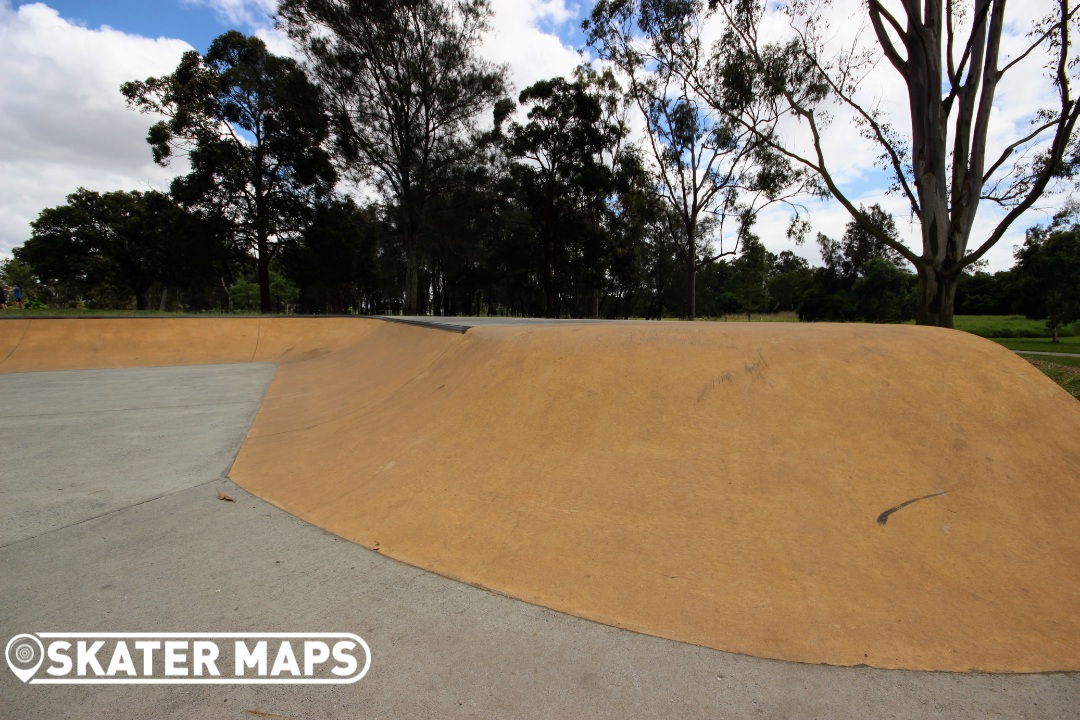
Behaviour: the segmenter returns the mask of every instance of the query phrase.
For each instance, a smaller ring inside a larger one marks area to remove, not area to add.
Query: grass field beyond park
[[[1019,315],[1004,316],[955,316],[954,321],[955,328],[988,338],[1011,350],[1020,352],[1022,356],[1080,401],[1080,321],[1059,330],[1059,343],[1053,343],[1044,320],[1031,320]],[[1027,351],[1069,354],[1074,357],[1043,356],[1023,354]]]
[[[954,328],[991,339],[1045,338],[1048,344],[1050,340],[1050,334],[1045,320],[1029,319],[1021,315],[994,316],[982,315],[956,315],[954,319]],[[1080,335],[1080,322],[1075,322],[1062,328],[1059,332],[1060,337],[1074,337]]]

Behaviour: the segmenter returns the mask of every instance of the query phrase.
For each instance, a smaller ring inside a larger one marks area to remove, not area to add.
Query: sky
[[[0,0],[0,258],[7,257],[30,236],[30,223],[43,208],[64,204],[66,196],[81,186],[96,191],[164,189],[181,168],[155,166],[144,137],[154,119],[127,108],[118,88],[124,81],[171,73],[186,50],[204,51],[214,37],[231,28],[262,37],[274,53],[293,53],[286,38],[272,26],[273,0]],[[571,73],[582,58],[579,52],[585,41],[579,25],[592,6],[591,0],[492,0],[493,28],[480,50],[487,59],[506,64],[516,93],[538,80]],[[886,179],[872,166],[876,153],[852,132],[849,119],[839,112],[826,138],[836,173],[854,198],[867,204],[879,201],[894,214],[902,234],[915,244],[917,232],[901,197],[883,195]],[[1038,84],[1020,80],[1001,88],[998,126],[1011,130],[1022,127],[1028,110],[1041,102]],[[785,236],[789,213],[781,207],[762,213],[754,229],[773,253],[789,249],[819,265],[820,258],[813,240],[797,248]],[[1044,221],[1060,203],[1052,200],[1024,216],[988,256],[991,271],[1012,266],[1013,247],[1023,242],[1023,229]],[[839,237],[850,217],[836,203],[807,203],[813,231]],[[868,86],[886,108],[907,104],[901,88],[888,67],[878,67]],[[858,32],[861,16],[838,0],[834,10],[838,31]],[[974,235],[992,228],[994,213],[982,210]],[[1015,24],[1009,37],[1022,39],[1027,26]],[[1046,0],[1026,0],[1029,5]]]

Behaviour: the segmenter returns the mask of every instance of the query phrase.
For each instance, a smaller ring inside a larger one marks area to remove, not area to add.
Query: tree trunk
[[[233,314],[233,303],[231,294],[231,290],[229,286],[225,281],[224,277],[220,277],[220,282],[227,299],[227,309],[229,314]]]
[[[696,263],[691,262],[688,268],[688,308],[687,319],[693,321],[696,316],[696,276],[697,272]]]
[[[950,328],[954,327],[953,313],[955,296],[959,278],[959,274],[945,274],[930,266],[922,266],[918,272],[920,293],[917,314],[917,324]]]
[[[688,277],[688,308],[687,319],[693,321],[696,316],[696,275],[698,270],[697,266],[696,247],[696,224],[692,221],[687,224]]]
[[[419,277],[418,260],[415,245],[410,238],[406,244],[406,265],[405,302],[404,315],[416,315],[418,312],[418,295]]]
[[[166,303],[168,290],[167,286],[163,286],[159,306],[159,312],[165,312],[166,308]]]
[[[544,311],[545,317],[552,318],[558,317],[555,299],[556,289],[554,261],[554,243],[549,233],[545,233],[543,244],[543,260],[544,264],[543,293]]]
[[[258,255],[257,259],[258,271],[258,280],[260,292],[260,312],[268,315],[271,311],[270,281],[269,266],[269,251],[267,239],[261,236],[258,241]]]

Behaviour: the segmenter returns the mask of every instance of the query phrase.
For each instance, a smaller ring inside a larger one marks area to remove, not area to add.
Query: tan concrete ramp
[[[1080,405],[1022,360],[990,342],[957,332],[907,327],[694,324],[477,328],[459,337],[402,327],[378,331],[379,349],[360,347],[281,369],[233,469],[232,477],[261,496],[325,528],[410,563],[547,606],[627,628],[738,652],[802,661],[925,669],[1025,671],[1080,669],[1080,439]],[[886,510],[922,498],[884,517]]]
[[[958,332],[924,328],[846,325],[646,324],[474,328],[464,335],[370,321],[310,330],[265,319],[258,331],[278,338],[247,357],[284,360],[230,474],[242,486],[307,520],[400,560],[545,606],[630,629],[731,651],[805,662],[919,669],[1011,671],[1080,670],[1080,405],[1026,362],[991,342]],[[34,364],[22,340],[0,370]],[[308,360],[300,340],[320,346]],[[0,322],[0,350],[11,345]]]

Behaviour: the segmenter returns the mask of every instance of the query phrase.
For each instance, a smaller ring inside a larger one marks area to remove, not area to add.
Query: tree
[[[818,240],[825,266],[818,270],[800,308],[800,317],[807,320],[858,320],[868,322],[897,322],[909,319],[914,313],[912,286],[915,277],[903,269],[905,259],[881,239],[881,235],[899,242],[893,217],[876,204],[868,208],[860,206],[859,211],[872,225],[872,231],[852,218],[839,242],[819,233]]]
[[[41,302],[41,290],[38,280],[30,266],[14,257],[0,261],[0,284],[6,287],[17,285],[21,288],[25,299],[25,307],[30,308],[34,302]]]
[[[780,5],[759,0],[709,0],[708,9],[701,0],[658,0],[668,21],[660,26],[663,33],[687,14],[713,13],[722,25],[721,38],[705,71],[682,55],[676,69],[709,104],[775,150],[816,173],[834,198],[866,229],[873,227],[832,172],[845,160],[828,154],[823,134],[835,104],[850,110],[864,135],[881,149],[881,163],[894,179],[893,190],[903,195],[921,226],[921,253],[883,235],[877,236],[915,266],[920,282],[918,323],[951,327],[956,286],[964,267],[980,259],[1054,182],[1074,173],[1078,161],[1075,133],[1080,107],[1071,93],[1079,67],[1070,42],[1077,9],[1067,0],[1056,0],[1054,11],[1034,24],[1027,45],[1009,59],[1002,56],[1001,39],[1006,25],[1005,0],[975,0],[973,9],[951,0],[899,0],[889,9],[882,0],[867,0],[868,20],[874,31],[877,46],[849,45],[834,54],[828,50],[834,32],[827,26],[827,0],[791,0]],[[999,152],[989,153],[992,132],[995,95],[1005,74],[1030,73],[1041,60],[1057,98],[1051,107],[1031,110],[1031,125],[1003,142]],[[903,133],[859,87],[882,54],[907,87],[910,134]],[[982,200],[999,205],[1005,213],[981,243],[969,250],[975,218]],[[763,30],[767,12],[779,10],[790,29],[790,40],[772,42]],[[777,122],[788,122],[788,132],[776,132]]]
[[[152,126],[147,138],[157,163],[166,166],[177,151],[187,156],[191,166],[189,174],[174,181],[171,193],[185,205],[200,208],[205,215],[228,219],[236,239],[256,256],[261,312],[271,311],[270,264],[283,239],[299,232],[310,217],[314,205],[331,191],[337,178],[324,146],[329,128],[318,93],[294,59],[274,56],[260,39],[229,31],[214,40],[205,56],[189,50],[172,75],[124,84],[121,89],[129,104],[142,112],[166,116]]]
[[[406,256],[405,313],[417,313],[424,215],[431,200],[445,190],[450,168],[477,151],[477,118],[505,94],[505,70],[482,60],[476,52],[492,12],[486,0],[283,0],[278,8],[282,26],[305,53],[330,112],[339,159],[349,176],[360,183],[375,181],[390,198],[397,211],[397,229]]]
[[[380,295],[389,293],[389,289],[383,286],[379,256],[380,244],[386,234],[385,224],[374,206],[360,207],[350,198],[333,200],[318,207],[312,221],[299,238],[287,244],[279,258],[284,274],[300,288],[299,304],[301,313],[342,314],[352,312],[381,314],[387,311],[380,304]]]
[[[868,208],[859,206],[859,212],[866,220],[867,226],[854,219],[847,223],[844,234],[839,242],[819,234],[818,239],[825,267],[840,277],[854,280],[865,275],[870,261],[883,260],[899,268],[905,264],[904,258],[881,238],[885,237],[897,244],[899,240],[894,218],[876,203]]]
[[[687,317],[692,320],[696,314],[696,277],[701,268],[725,256],[736,254],[749,224],[764,206],[811,189],[809,172],[795,170],[785,156],[773,152],[749,130],[707,106],[693,89],[684,65],[702,71],[707,55],[700,14],[692,12],[693,3],[611,0],[600,0],[582,26],[588,32],[588,42],[604,60],[611,61],[628,80],[628,97],[637,105],[646,124],[647,140],[659,176],[658,193],[669,206],[669,231],[678,241],[684,256],[688,288]],[[711,227],[720,239],[719,249],[714,248],[705,227]],[[724,248],[725,230],[734,224],[734,241]]]
[[[530,106],[525,123],[514,123],[507,129],[507,149],[510,156],[520,161],[510,166],[517,195],[531,215],[542,252],[542,283],[545,314],[549,317],[560,317],[568,285],[578,278],[591,287],[594,302],[591,314],[596,316],[600,276],[610,253],[608,226],[610,202],[617,192],[620,174],[636,172],[636,158],[624,152],[622,144],[629,132],[620,114],[619,88],[611,72],[598,73],[585,66],[578,68],[572,81],[559,77],[535,83],[521,92],[519,102]]]
[[[749,322],[754,312],[766,312],[770,301],[768,279],[770,267],[774,259],[754,233],[747,232],[743,240],[741,253],[731,264],[733,272],[732,283],[735,297],[739,300],[741,311],[745,313]]]
[[[32,224],[32,235],[15,253],[16,258],[30,267],[53,295],[52,302],[87,300],[100,305],[126,305],[134,295],[136,310],[148,310],[150,288],[156,284],[165,287],[187,283],[195,267],[214,254],[184,212],[166,196],[158,192],[116,191],[102,194],[81,188],[68,197],[65,205],[44,209]]]
[[[768,290],[773,302],[772,311],[787,312],[797,311],[800,307],[804,297],[813,282],[814,272],[805,259],[796,255],[791,250],[785,250],[780,253],[772,269],[772,273],[768,282]]]
[[[1026,300],[1029,316],[1046,317],[1053,343],[1059,343],[1059,329],[1080,317],[1080,225],[1065,227],[1054,223],[1050,227],[1035,227],[1028,230],[1025,244],[1016,251],[1017,269],[1020,278],[1022,295]]]

